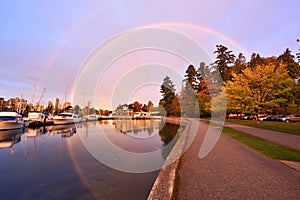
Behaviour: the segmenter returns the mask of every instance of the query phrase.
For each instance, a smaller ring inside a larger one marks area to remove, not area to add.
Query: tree
[[[150,112],[154,105],[152,102],[153,101],[148,101],[147,107],[147,111]]]
[[[296,79],[300,78],[300,65],[296,62],[295,61],[295,56],[291,54],[291,51],[287,48],[284,53],[279,56],[278,56],[277,60],[278,60],[285,63],[287,66],[288,72],[290,77],[294,79]]]
[[[262,65],[264,63],[263,58],[262,59],[258,53],[252,53],[250,61],[248,64],[248,67],[253,68],[254,68],[258,65]]]
[[[296,57],[298,61],[298,64],[300,64],[300,48],[298,53],[296,53]],[[295,40],[298,42],[300,42],[300,39]]]
[[[184,114],[189,117],[193,117],[196,113],[194,112],[195,110],[196,103],[198,103],[196,94],[197,94],[199,83],[198,78],[199,76],[194,66],[193,65],[189,65],[186,71],[185,77],[186,77],[183,82],[185,83],[182,89],[181,96],[182,98],[181,103]]]
[[[76,105],[74,108],[74,112],[75,114],[79,114],[81,110],[79,106],[80,105]]]
[[[141,109],[143,112],[148,112],[148,108],[146,104],[143,104],[143,107],[142,105]]]
[[[231,72],[230,65],[234,63],[235,59],[235,55],[233,54],[231,50],[229,50],[226,46],[220,45],[216,45],[217,49],[214,53],[217,54],[216,59],[216,60],[214,63],[221,74],[223,81],[225,82],[231,79]]]
[[[178,95],[175,95],[175,96],[172,102],[171,107],[170,114],[171,112],[173,116],[181,117],[179,116],[181,116],[181,108]]]
[[[175,97],[175,87],[172,80],[171,80],[169,76],[166,76],[164,79],[160,89],[160,91],[162,94],[162,98],[159,103],[164,109],[168,117],[169,116],[175,114],[173,113],[172,112],[172,107],[173,101]]]
[[[291,92],[291,101],[289,103],[288,111],[291,113],[296,113],[300,111],[300,82],[298,79],[297,83],[295,83]]]
[[[232,66],[232,70],[231,70],[233,73],[240,74],[242,70],[243,70],[247,67],[246,64],[246,60],[245,56],[241,53],[240,52],[236,60],[235,61],[234,65]]]
[[[278,66],[272,63],[268,65],[258,65],[253,68],[247,68],[243,70],[241,74],[237,74],[233,73],[233,80],[226,83],[225,86],[227,101],[227,106],[228,110],[232,112],[243,113],[248,113],[257,114],[261,113],[272,112],[274,108],[278,108],[280,106],[284,103],[288,101],[287,94],[291,91],[294,81],[289,77],[288,72],[285,65],[281,64]]]
[[[209,116],[211,111],[211,104],[210,100],[211,100],[209,89],[208,90],[207,84],[204,78],[205,75],[208,82],[210,79],[210,75],[211,75],[209,67],[203,62],[201,62],[199,67],[197,71],[198,73],[198,82],[199,82],[197,94],[198,105],[199,107],[200,116]]]
[[[201,116],[210,116],[211,114],[212,104],[211,100],[219,96],[221,91],[224,86],[223,81],[221,77],[219,72],[214,65],[208,66],[204,64],[206,63],[201,62],[199,67],[197,71],[200,75],[199,76],[199,82],[197,94],[199,110]]]
[[[136,100],[133,104],[133,111],[136,112],[140,112],[142,108],[142,104],[141,104],[137,101]]]
[[[195,90],[196,92],[198,88],[198,82],[199,84],[198,79],[199,75],[194,66],[193,65],[189,65],[186,71],[185,77],[186,77],[185,81],[191,86],[191,88]]]

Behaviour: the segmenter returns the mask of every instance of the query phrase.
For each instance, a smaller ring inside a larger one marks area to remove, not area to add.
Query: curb
[[[174,187],[176,179],[176,175],[178,171],[180,162],[180,158],[184,150],[185,145],[191,122],[190,120],[186,119],[181,119],[175,118],[177,119],[166,119],[166,122],[172,123],[183,124],[188,128],[183,129],[185,130],[180,134],[180,136],[178,140],[174,146],[172,150],[168,156],[156,179],[150,192],[148,198],[148,200],[171,200],[174,192]]]
[[[297,171],[300,173],[300,162],[292,161],[283,160],[279,160],[279,162]]]

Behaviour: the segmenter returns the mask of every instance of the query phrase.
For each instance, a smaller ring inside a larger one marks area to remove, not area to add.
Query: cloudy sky
[[[118,91],[126,91],[118,85],[127,85],[134,82],[135,77],[145,77],[157,75],[161,80],[166,74],[174,72],[174,80],[177,73],[183,73],[190,61],[178,56],[182,51],[172,56],[173,48],[172,44],[183,42],[182,49],[188,49],[189,45],[185,45],[183,38],[179,39],[171,36],[169,42],[171,48],[166,51],[159,51],[160,47],[152,49],[146,48],[136,51],[140,46],[133,46],[138,42],[129,35],[121,35],[132,30],[142,30],[143,28],[156,27],[182,34],[197,42],[212,59],[216,44],[225,44],[237,54],[241,51],[248,57],[253,52],[257,52],[264,56],[280,55],[287,47],[295,54],[300,48],[300,43],[295,42],[300,36],[300,20],[299,15],[300,1],[294,0],[230,0],[226,1],[220,0],[200,1],[196,0],[176,1],[172,0],[132,1],[111,0],[79,1],[74,0],[56,1],[17,1],[1,1],[0,12],[0,97],[8,98],[22,96],[31,102],[34,85],[37,85],[33,101],[38,101],[44,87],[47,89],[43,99],[46,102],[56,97],[63,99],[67,91],[67,101],[75,100],[86,104],[88,100],[98,108],[109,108],[113,105],[121,102],[113,99],[118,96]],[[131,92],[126,90],[128,101],[135,100],[144,101],[151,100],[156,103],[160,97],[158,80],[151,78],[147,81],[137,82],[135,86],[130,86]],[[125,54],[112,48],[121,38],[125,40],[119,44],[120,49],[124,44],[129,45],[127,51],[133,52]],[[93,73],[95,65],[99,64],[108,57],[114,61],[108,65]],[[153,36],[147,31],[138,39],[149,40],[160,40],[159,35]],[[139,69],[145,69],[143,74]],[[162,69],[159,73],[156,68]]]

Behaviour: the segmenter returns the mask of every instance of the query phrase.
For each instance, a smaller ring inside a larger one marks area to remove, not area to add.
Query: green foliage
[[[284,53],[280,55],[277,59],[282,62],[286,64],[288,71],[289,75],[292,79],[296,79],[300,78],[300,65],[296,62],[295,61],[295,56],[291,54],[291,51],[287,48]]]
[[[300,82],[298,79],[298,81],[294,86],[293,91],[292,89],[292,94],[294,98],[296,104],[300,106]]]
[[[187,117],[194,117],[196,113],[197,115],[197,109],[195,113],[195,108],[197,108],[196,104],[198,103],[197,100],[197,96],[196,96],[199,84],[198,75],[198,74],[194,66],[192,65],[190,65],[186,71],[184,83],[185,83],[184,87],[182,88],[181,97],[181,104],[183,112]]]
[[[195,91],[197,91],[198,87],[198,81],[199,83],[198,77],[198,73],[193,65],[189,65],[186,71],[185,77],[187,78],[183,81],[185,81],[187,85],[188,83],[190,87]]]
[[[240,52],[236,60],[235,61],[234,65],[231,68],[231,73],[233,73],[240,74],[242,71],[243,70],[247,67],[246,63],[246,59],[244,55],[241,53]]]
[[[262,65],[264,64],[263,57],[262,59],[258,53],[252,53],[250,61],[248,64],[249,69],[250,68],[254,68],[258,65]]]
[[[168,117],[169,116],[178,116],[178,109],[180,109],[180,105],[179,104],[176,96],[175,95],[175,87],[172,80],[171,80],[169,76],[166,76],[163,81],[160,91],[161,92],[163,97],[160,101],[159,103],[164,109]]]
[[[223,81],[227,81],[230,80],[231,76],[231,72],[230,65],[234,63],[235,59],[235,55],[233,54],[231,50],[229,50],[226,46],[220,45],[216,45],[217,49],[214,53],[217,54],[215,63],[214,63],[221,74]]]
[[[286,67],[282,64],[276,67],[273,63],[268,65],[258,65],[253,68],[247,68],[243,70],[241,74],[237,74],[233,73],[233,80],[226,83],[227,107],[231,112],[244,113],[251,113],[256,114],[270,112],[275,108],[280,106],[288,101],[287,94],[292,90],[292,86],[294,82],[289,76]]]

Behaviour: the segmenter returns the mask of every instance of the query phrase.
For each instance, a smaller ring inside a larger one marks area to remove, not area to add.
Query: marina
[[[53,199],[146,199],[158,174],[158,170],[146,173],[133,173],[123,172],[110,167],[105,163],[98,160],[91,154],[90,149],[87,143],[94,144],[100,147],[105,146],[104,141],[94,139],[101,135],[109,139],[113,145],[125,151],[139,153],[144,153],[156,151],[159,152],[157,160],[152,162],[157,162],[162,165],[169,151],[166,147],[175,136],[179,128],[179,125],[166,124],[161,120],[128,120],[124,121],[108,120],[100,120],[94,121],[46,126],[33,129],[29,128],[0,131],[0,160],[5,161],[1,163],[0,169],[1,173],[0,192],[1,196],[9,194],[11,199]],[[18,193],[12,192],[18,187]]]

